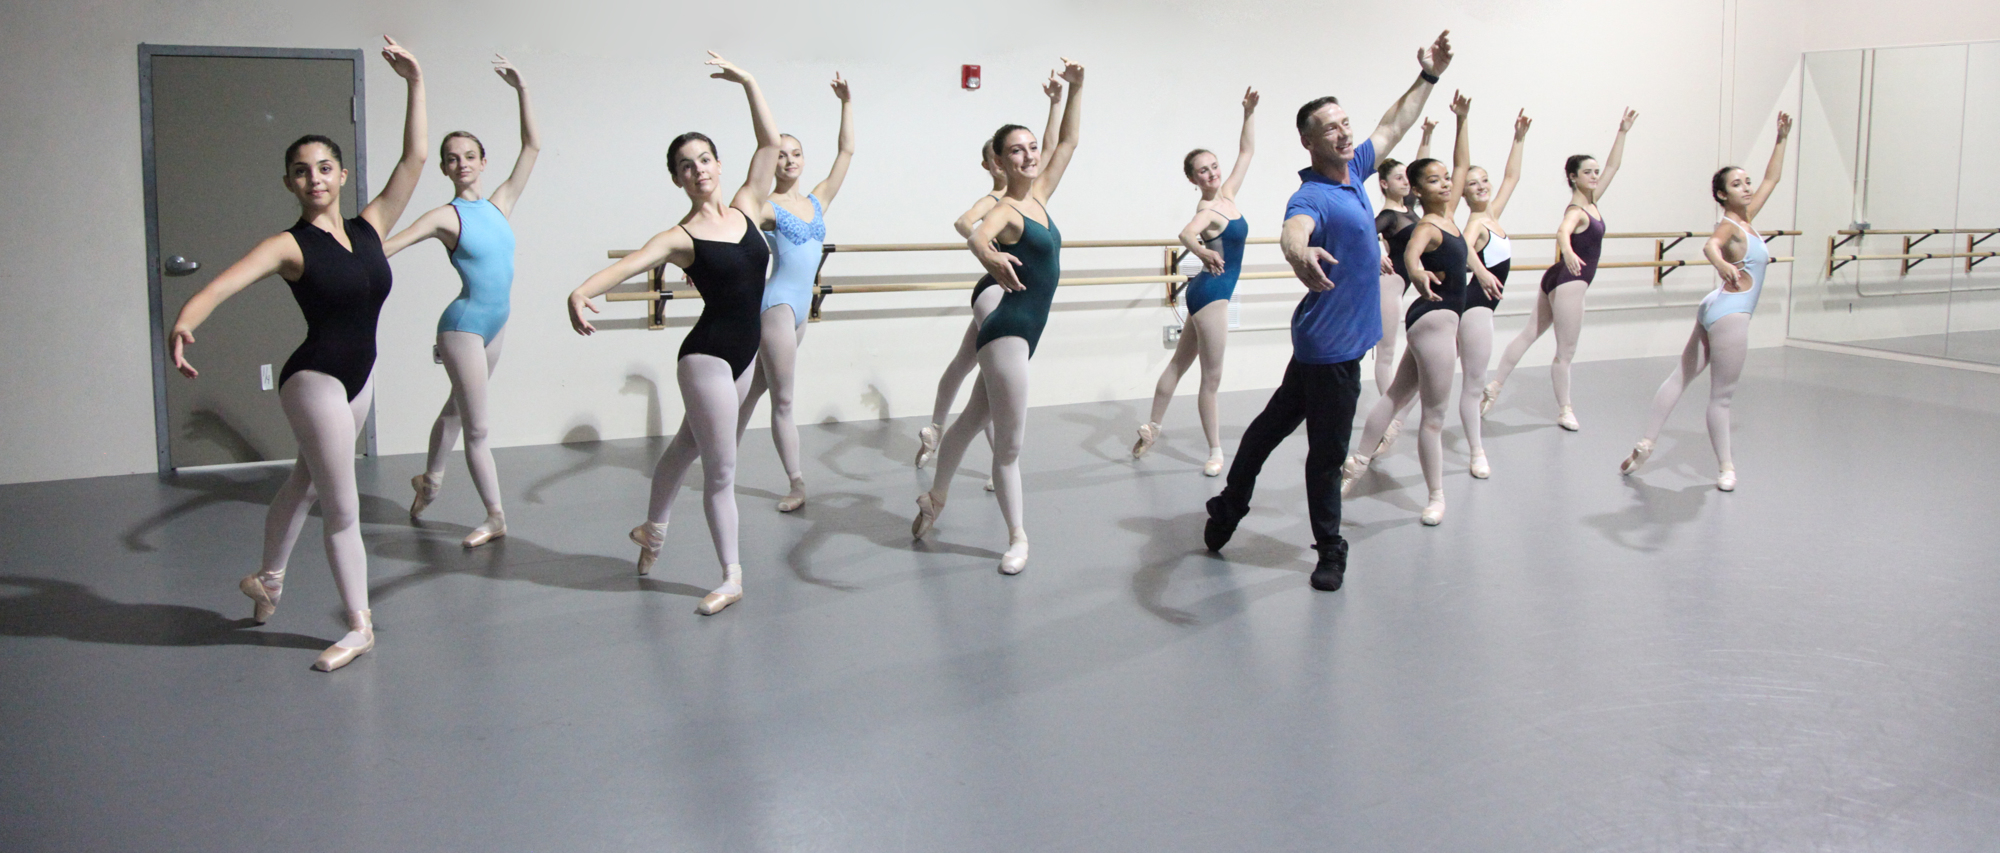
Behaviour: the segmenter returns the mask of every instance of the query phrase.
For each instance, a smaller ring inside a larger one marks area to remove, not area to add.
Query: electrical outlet
[[[271,391],[274,387],[273,373],[271,364],[262,364],[259,369],[261,390],[266,391]]]
[[[1169,349],[1175,349],[1182,332],[1182,327],[1179,325],[1165,325],[1163,329],[1162,339],[1164,348]]]

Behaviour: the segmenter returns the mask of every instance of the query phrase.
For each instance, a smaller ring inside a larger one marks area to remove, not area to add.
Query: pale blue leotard
[[[461,294],[447,306],[440,318],[437,332],[460,331],[478,334],[489,344],[505,325],[509,315],[511,290],[514,268],[515,238],[507,219],[489,200],[454,199],[451,203],[459,217],[460,225],[457,246],[449,254],[450,261],[462,278]]]
[[[774,257],[774,263],[765,287],[760,312],[781,304],[789,304],[792,308],[796,325],[802,325],[808,320],[813,289],[822,257],[826,231],[822,207],[816,196],[808,194],[814,212],[812,222],[803,221],[778,204],[773,203],[777,231],[764,232]]]
[[[1723,316],[1735,313],[1753,313],[1758,303],[1765,277],[1766,270],[1771,258],[1767,245],[1762,237],[1730,219],[1744,233],[1747,245],[1744,257],[1737,265],[1751,275],[1752,286],[1743,292],[1729,292],[1720,285],[1702,300],[1699,307],[1699,321],[1706,330]]]

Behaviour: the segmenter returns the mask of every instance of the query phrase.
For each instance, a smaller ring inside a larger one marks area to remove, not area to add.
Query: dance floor
[[[294,557],[281,611],[259,629],[235,583],[255,567],[263,512],[281,468],[0,486],[0,847],[12,851],[1318,851],[1993,850],[2000,828],[2000,376],[1796,349],[1754,350],[1734,408],[1739,491],[1715,492],[1699,381],[1640,476],[1616,475],[1669,359],[1587,363],[1576,367],[1579,434],[1557,429],[1545,370],[1521,370],[1486,425],[1493,479],[1471,481],[1454,410],[1446,437],[1448,518],[1425,529],[1413,430],[1346,504],[1353,558],[1342,592],[1313,593],[1299,433],[1271,459],[1252,514],[1220,557],[1201,547],[1204,448],[1190,395],[1176,401],[1163,447],[1137,464],[1128,455],[1142,400],[1034,409],[1024,464],[1032,561],[1021,577],[994,571],[1007,534],[976,470],[964,471],[931,538],[911,544],[916,418],[807,427],[809,504],[793,516],[772,510],[785,485],[765,431],[750,432],[740,473],[746,598],[717,617],[693,611],[718,574],[696,492],[687,492],[654,575],[635,578],[626,531],[641,519],[658,439],[500,450],[512,537],[468,554],[457,542],[482,515],[459,460],[423,525],[405,514],[415,456],[360,461],[378,650],[330,676],[307,667],[343,631],[315,520]],[[1223,395],[1228,449],[1268,393]]]

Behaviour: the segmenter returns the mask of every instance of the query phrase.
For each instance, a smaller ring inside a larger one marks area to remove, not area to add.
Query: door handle
[[[168,277],[178,277],[192,274],[200,270],[200,263],[177,255],[166,260],[163,265],[163,270]]]

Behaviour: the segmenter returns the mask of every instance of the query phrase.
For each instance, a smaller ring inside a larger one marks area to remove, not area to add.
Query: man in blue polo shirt
[[[1319,98],[1302,105],[1296,121],[1301,143],[1311,154],[1311,166],[1299,172],[1303,183],[1288,202],[1280,243],[1284,256],[1308,290],[1291,319],[1294,354],[1278,389],[1243,434],[1223,491],[1207,503],[1206,545],[1219,552],[1248,511],[1256,479],[1269,454],[1304,421],[1307,429],[1308,453],[1305,469],[1309,513],[1319,559],[1310,581],[1315,590],[1339,590],[1344,576],[1348,544],[1340,534],[1339,468],[1347,454],[1359,392],[1359,361],[1382,337],[1378,279],[1380,259],[1372,207],[1363,185],[1380,157],[1390,151],[1419,119],[1425,100],[1453,57],[1447,31],[1420,52],[1420,77],[1384,116],[1372,134],[1358,145],[1346,112],[1332,96]]]

